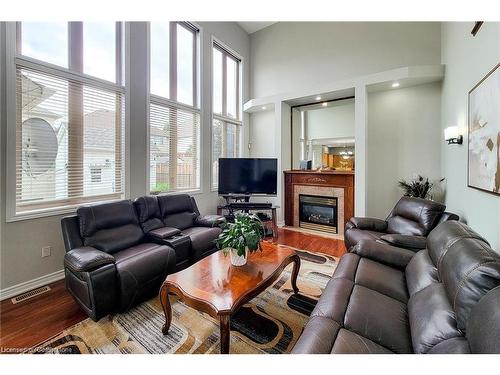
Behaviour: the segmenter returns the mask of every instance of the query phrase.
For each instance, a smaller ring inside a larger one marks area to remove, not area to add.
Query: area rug
[[[183,304],[175,296],[171,296],[173,318],[168,335],[164,336],[161,332],[164,317],[158,296],[141,304],[125,313],[107,316],[97,322],[87,319],[65,330],[58,335],[39,345],[33,352],[38,353],[107,353],[114,354],[137,353],[150,354],[171,353],[220,353],[218,321]],[[297,250],[302,262],[297,282],[300,291],[298,295],[293,294],[290,281],[292,265],[288,266],[274,284],[244,306],[231,318],[230,353],[252,354],[265,353],[286,353],[290,352],[308,320],[309,315],[336,267],[337,259],[326,255]]]

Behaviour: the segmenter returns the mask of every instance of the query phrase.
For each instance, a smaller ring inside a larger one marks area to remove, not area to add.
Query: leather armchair
[[[425,199],[403,196],[397,203],[391,212],[385,220],[374,218],[353,217],[347,223],[345,229],[344,239],[347,249],[349,249],[364,239],[381,241],[396,246],[417,251],[426,248],[426,238],[429,232],[437,225],[442,222],[450,220],[459,220],[458,216],[444,211],[446,207],[439,203]]]

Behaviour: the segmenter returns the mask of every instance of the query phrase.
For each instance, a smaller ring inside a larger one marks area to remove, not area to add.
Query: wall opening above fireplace
[[[299,226],[303,228],[327,232],[337,234],[338,232],[338,202],[336,197],[328,197],[311,195],[299,194]]]

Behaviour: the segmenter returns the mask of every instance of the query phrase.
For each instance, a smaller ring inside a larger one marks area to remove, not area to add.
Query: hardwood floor
[[[0,353],[22,351],[34,346],[55,335],[86,318],[86,316],[66,290],[64,280],[50,284],[51,291],[23,302],[13,305],[10,299],[5,300],[0,303]],[[319,252],[338,257],[346,252],[343,241],[322,236],[302,233],[297,231],[280,228],[278,234],[277,243],[300,249]]]

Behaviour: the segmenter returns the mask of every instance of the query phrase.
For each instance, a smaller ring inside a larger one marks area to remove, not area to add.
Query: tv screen
[[[218,194],[256,194],[277,195],[277,159],[265,158],[219,158],[219,165]]]

